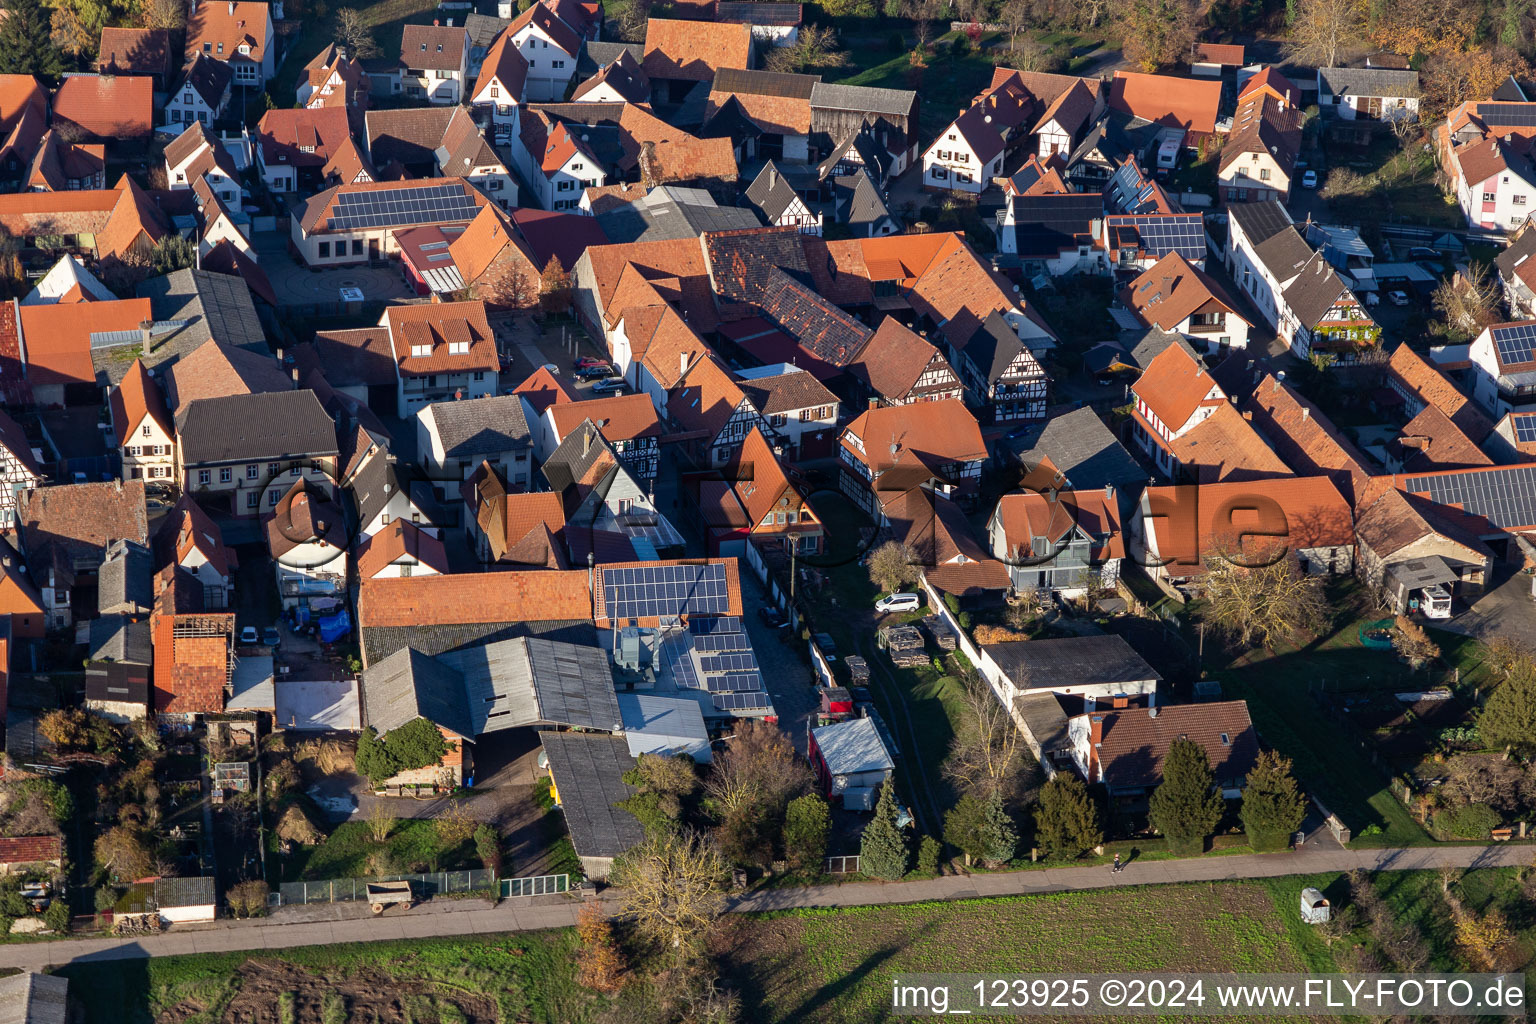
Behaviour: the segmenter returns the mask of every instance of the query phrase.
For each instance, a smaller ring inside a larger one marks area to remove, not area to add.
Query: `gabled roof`
[[[1238,68],[1244,64],[1245,48],[1240,44],[1198,43],[1195,49],[1195,62],[1203,62]]]
[[[1171,441],[1156,438],[1200,483],[1252,480],[1292,476],[1292,470],[1274,451],[1259,432],[1229,403],[1223,403],[1201,422]]]
[[[650,81],[638,59],[627,50],[622,50],[617,58],[607,63],[593,75],[577,86],[570,97],[573,101],[578,100],[599,87],[605,85],[625,101],[637,104],[649,103],[651,93]]]
[[[1364,497],[1371,475],[1366,469],[1367,459],[1347,438],[1343,437],[1321,411],[1290,387],[1267,373],[1245,404],[1255,425],[1265,433],[1281,456],[1297,474],[1307,476],[1328,475],[1352,505]]]
[[[310,198],[298,213],[302,230],[307,233],[349,230],[338,225],[342,197],[363,196],[388,199],[390,193],[405,189],[431,188],[446,196],[453,196],[460,190],[476,211],[490,203],[489,199],[466,179],[459,177],[433,178],[425,183],[421,180],[357,182],[335,186]],[[465,207],[457,204],[452,212],[435,214],[384,205],[382,209],[396,219],[392,223],[371,225],[375,227],[411,227],[426,223],[461,223],[471,219],[458,212]],[[323,113],[337,108],[324,108],[310,113]]]
[[[220,529],[190,494],[183,493],[158,527],[153,542],[157,571],[170,564],[185,565],[189,556],[194,550],[201,553],[217,574],[227,576],[235,561],[233,551],[226,546]]]
[[[209,340],[170,366],[166,376],[167,401],[173,416],[180,416],[193,401],[232,395],[293,391],[293,380],[272,357],[225,345]]]
[[[1219,168],[1225,170],[1245,155],[1255,153],[1269,153],[1288,180],[1291,176],[1301,145],[1301,115],[1295,107],[1286,107],[1267,93],[1259,93],[1241,105],[1234,116],[1233,127],[1222,149]]]
[[[1012,210],[1017,251],[1021,258],[1055,258],[1065,252],[1077,250],[1080,245],[1092,245],[1096,239],[1095,222],[1104,216],[1104,197],[1099,193],[1077,194],[1063,191],[1059,193],[1040,193],[1009,196],[1009,203]]]
[[[1075,136],[1091,117],[1097,104],[1097,90],[1091,89],[1085,80],[1079,79],[1047,105],[1032,130],[1036,134],[1046,125],[1053,121],[1071,135]]]
[[[485,56],[471,94],[477,97],[494,83],[506,90],[506,99],[517,99],[523,95],[529,65],[515,44],[512,31],[502,31]]]
[[[392,109],[370,109],[364,116],[369,157],[377,168],[396,160],[405,165],[435,165],[435,152],[442,143],[450,122],[462,108],[454,106],[431,106],[427,107]]]
[[[339,449],[334,424],[311,390],[232,395],[195,401],[176,415],[177,430],[184,465],[245,460],[290,459],[336,455]]]
[[[249,0],[233,0],[233,2],[201,2],[190,10],[186,23],[184,54],[187,61],[200,51],[215,59],[226,61],[239,59],[261,64],[264,60],[271,17],[268,3]],[[239,51],[241,45],[249,46],[249,52],[243,56]]]
[[[710,82],[719,68],[748,68],[752,61],[752,29],[749,24],[719,23],[652,18],[647,22],[643,66],[648,77]]]
[[[524,417],[521,399],[516,396],[497,395],[454,402],[434,402],[420,414],[434,423],[446,457],[458,459],[477,456],[491,456],[530,447],[529,429]]]
[[[5,74],[0,76],[0,128],[8,132],[21,120],[23,112],[27,110],[46,118],[48,104],[47,93],[33,75]]]
[[[790,413],[805,409],[835,407],[839,400],[809,371],[797,368],[785,373],[768,376],[753,376],[749,379],[739,379],[739,385],[758,411],[765,416]]]
[[[43,135],[36,154],[23,179],[23,185],[30,189],[56,191],[68,189],[70,181],[88,179],[103,172],[105,168],[105,145],[77,144],[65,142],[58,130],[51,129]]]
[[[1215,132],[1215,123],[1221,99],[1222,85],[1221,81],[1188,79],[1120,70],[1116,72],[1110,87],[1109,104],[1110,108],[1146,121],[1173,127],[1181,127],[1194,133],[1211,134]]]
[[[1289,477],[1148,488],[1143,497],[1144,518],[1155,533],[1155,558],[1175,577],[1197,576],[1205,571],[1204,558],[1211,556],[1241,555],[1246,564],[1259,564],[1284,552],[1326,547],[1351,547],[1354,533],[1350,506],[1328,477]],[[1275,509],[1283,513],[1283,523],[1272,516]]]
[[[22,301],[22,305],[50,304],[62,302],[111,301],[117,297],[109,290],[74,255],[65,255],[44,275]]]
[[[1237,98],[1240,104],[1252,95],[1263,90],[1269,90],[1292,106],[1298,105],[1301,95],[1299,89],[1275,67],[1268,66],[1251,76],[1241,89]]]
[[[96,69],[101,73],[132,74],[154,76],[167,75],[171,69],[170,32],[162,28],[139,28],[106,26],[101,29]]]
[[[1101,723],[1101,739],[1093,754],[1100,767],[1102,781],[1115,788],[1155,787],[1162,779],[1162,765],[1175,739],[1190,739],[1205,750],[1216,780],[1237,780],[1247,775],[1255,765],[1260,747],[1245,701],[1224,702],[1163,706],[1156,709],[1130,708],[1092,713],[1089,717]]]
[[[843,433],[842,445],[877,473],[910,464],[909,455],[925,465],[952,462],[971,462],[986,459],[987,450],[974,416],[960,398],[900,406],[887,406],[866,410],[848,424]]]
[[[1283,299],[1301,325],[1309,329],[1321,322],[1331,308],[1343,301],[1353,301],[1353,293],[1320,253],[1315,253],[1307,265],[1303,266],[1295,279],[1284,288]]]
[[[1416,98],[1420,95],[1418,71],[1375,68],[1317,68],[1319,90],[1337,96]]]
[[[1225,404],[1225,397],[1202,363],[1183,346],[1171,345],[1164,349],[1145,366],[1143,372],[1133,386],[1133,392],[1171,431],[1180,429],[1202,405],[1220,403]]]
[[[617,856],[643,840],[645,833],[639,821],[629,812],[617,806],[634,795],[635,790],[623,781],[625,774],[636,764],[623,737],[599,734],[556,733],[546,731],[539,734],[550,765],[551,779],[555,777],[573,847],[580,857],[609,858]]]
[[[191,87],[211,109],[217,110],[232,84],[234,72],[228,64],[198,52],[183,70],[180,81],[171,89],[172,94]]]
[[[727,98],[734,98],[747,118],[763,131],[775,134],[792,135],[809,133],[812,119],[810,98],[813,88],[821,80],[819,75],[792,74],[723,67],[715,72],[705,115],[706,122]]]
[[[1193,314],[1213,303],[1222,307],[1228,315],[1246,323],[1239,307],[1213,278],[1193,266],[1178,251],[1171,251],[1151,267],[1136,277],[1122,294],[1122,301],[1146,323],[1174,332]]]
[[[508,25],[505,35],[510,36],[516,35],[531,25],[538,29],[566,54],[574,58],[579,54],[582,48],[582,37],[575,27],[566,23],[551,7],[542,2],[535,2]]]
[[[591,420],[609,442],[626,441],[661,435],[662,429],[655,408],[647,394],[637,393],[553,405],[550,412],[557,443],[585,420]]]
[[[682,382],[673,389],[667,403],[668,415],[679,422],[685,430],[706,430],[711,441],[716,437],[736,410],[747,400],[745,394],[718,358],[711,353],[691,365]]]
[[[1034,196],[1064,193],[1071,191],[1060,175],[1062,161],[1053,157],[1042,164],[1037,154],[1032,153],[1021,168],[1008,181],[1004,194],[1023,196]]]
[[[568,271],[573,269],[583,253],[591,246],[608,244],[609,240],[595,217],[560,211],[547,211],[524,207],[510,211],[510,216],[536,267],[546,267],[551,258],[558,257],[562,267]]]
[[[1404,472],[1419,472],[1493,465],[1493,461],[1442,412],[1432,404],[1426,406],[1403,427],[1398,437],[1391,442],[1390,449],[1401,462]]]
[[[53,102],[54,121],[63,120],[76,124],[89,135],[102,138],[127,139],[140,137],[149,133],[153,123],[153,78],[124,75],[70,75],[63,80],[55,94]]]
[[[1064,544],[1079,530],[1096,543],[1091,557],[1096,561],[1124,557],[1125,550],[1116,496],[1102,488],[1090,490],[1073,488],[1064,490],[1023,491],[1006,494],[999,501],[995,514],[1002,527],[1005,556],[1010,559],[1031,559],[1043,553],[1033,543],[1039,539],[1053,545]]]
[[[1267,200],[1261,202],[1239,203],[1231,204],[1228,209],[1229,216],[1237,221],[1247,239],[1256,248],[1294,224],[1284,205],[1277,200]]]
[[[465,59],[468,39],[466,30],[459,26],[449,26],[408,24],[404,26],[401,44],[400,65],[406,68],[430,70],[459,71]]]
[[[99,564],[109,544],[116,540],[130,540],[143,545],[149,541],[144,485],[140,479],[110,483],[90,483],[37,487],[20,496],[17,517],[22,549],[35,582],[44,583],[57,553],[66,567],[76,563]]]
[[[1393,351],[1388,363],[1388,372],[1391,379],[1405,390],[1417,396],[1420,401],[1436,407],[1450,418],[1454,424],[1476,443],[1485,439],[1492,429],[1492,425],[1483,413],[1439,369],[1404,342]]]
[[[1000,312],[993,311],[968,337],[949,336],[963,356],[989,384],[1000,381],[1018,361],[1022,360],[1024,368],[1019,375],[1044,378],[1044,371]]]
[[[186,325],[157,343],[146,359],[147,364],[156,365],[174,356],[184,356],[210,339],[267,356],[269,348],[248,287],[243,280],[224,274],[188,268],[142,282],[135,291],[137,295],[150,299],[155,321],[181,321]],[[110,368],[106,371],[109,378],[114,375]]]
[[[141,361],[136,359],[118,386],[112,389],[109,404],[117,441],[120,446],[128,444],[133,433],[147,416],[168,436],[173,436],[173,425],[158,383],[151,377]]]
[[[575,402],[577,397],[561,377],[553,376],[547,368],[541,366],[513,389],[513,393],[521,397],[534,411],[536,415],[542,416],[547,409],[555,405]]]
[[[760,210],[770,225],[777,225],[782,216],[797,203],[803,201],[789,180],[778,168],[770,158],[744,193],[745,198]]]
[[[462,737],[473,737],[475,732],[462,675],[448,665],[408,646],[392,654],[366,670],[359,681],[364,723],[383,735],[419,718],[423,718]]]
[[[0,410],[0,445],[19,461],[26,471],[36,477],[41,477],[42,469],[34,454],[33,449],[22,427],[12,418]]]
[[[297,167],[323,167],[340,147],[352,138],[348,110],[340,107],[276,109],[265,111],[257,125],[256,136],[262,150],[262,156],[268,165],[287,164]],[[313,152],[305,152],[307,146]]]
[[[394,519],[377,533],[364,539],[355,554],[360,578],[372,578],[394,563],[420,564],[441,573],[450,571],[442,539],[433,536],[408,519]]]
[[[811,730],[817,749],[829,773],[834,776],[889,771],[894,768],[894,762],[881,737],[874,720],[870,718],[852,718]]]
[[[1084,407],[1051,418],[1044,424],[1040,434],[1029,449],[1020,453],[1020,460],[1027,472],[1048,464],[1053,474],[1059,474],[1066,486],[1076,489],[1101,489],[1108,484],[1121,489],[1145,482],[1145,474],[1092,407]],[[1050,486],[1057,486],[1056,479],[1040,481]]]
[[[1427,498],[1405,492],[1389,486],[1367,507],[1360,511],[1356,526],[1358,541],[1378,558],[1385,559],[1428,535],[1437,534],[1464,548],[1467,561],[1478,561],[1491,557],[1491,552],[1476,534],[1453,521],[1454,512],[1447,516],[1446,510]]]

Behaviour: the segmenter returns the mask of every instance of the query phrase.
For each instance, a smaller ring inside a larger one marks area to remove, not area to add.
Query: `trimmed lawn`
[[[286,52],[284,60],[267,86],[267,91],[278,108],[296,106],[296,86],[306,64],[334,39],[334,17],[306,20],[302,30]],[[437,0],[379,0],[370,5],[342,4],[359,10],[365,25],[370,28],[383,56],[398,56],[404,25],[408,23],[430,24],[432,12],[437,11]]]
[[[856,63],[851,75],[837,80],[845,84],[895,89],[916,89],[923,95],[918,130],[923,140],[932,140],[979,93],[989,85],[995,65],[985,51],[970,46],[962,56],[953,52],[953,41],[964,38],[961,33],[950,32],[941,36],[932,44],[927,66],[920,70],[912,68],[908,51],[894,53],[888,48],[850,51],[850,58]],[[997,32],[982,36],[980,44],[983,48],[998,38]],[[884,54],[885,60],[864,66],[861,62]]]
[[[1414,676],[1389,652],[1366,649],[1359,643],[1359,626],[1380,616],[1368,615],[1350,620],[1305,648],[1269,653],[1255,649],[1218,672],[1228,699],[1247,699],[1256,728],[1266,741],[1294,760],[1300,781],[1352,829],[1352,846],[1397,846],[1429,843],[1429,836],[1392,794],[1384,771],[1371,763],[1371,756],[1354,736],[1325,715],[1308,694],[1314,687],[1334,691],[1393,690],[1416,679],[1422,687],[1424,676]]]

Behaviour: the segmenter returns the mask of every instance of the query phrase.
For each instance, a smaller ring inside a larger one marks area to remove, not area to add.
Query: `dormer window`
[[[209,42],[203,42],[203,53],[212,53],[212,44]]]
[[[427,344],[420,344],[411,346],[411,357],[427,357],[431,355],[431,346]]]
[[[239,52],[244,55],[248,55],[250,52],[250,46],[247,44],[241,44],[239,47]]]
[[[426,52],[427,48],[427,44],[423,42],[419,45],[422,52]]]
[[[450,342],[449,349],[449,355],[467,355],[469,352],[469,343],[462,341]]]
[[[436,52],[442,53],[443,48],[442,44],[439,43],[436,47]]]
[[[223,54],[224,50],[224,45],[221,41],[217,45],[217,53]]]

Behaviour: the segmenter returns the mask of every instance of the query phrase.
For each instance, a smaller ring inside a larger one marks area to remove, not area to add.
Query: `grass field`
[[[366,26],[371,28],[381,56],[395,57],[399,56],[403,26],[408,23],[430,24],[432,12],[437,9],[437,0],[379,0],[373,4],[349,3],[343,1],[335,4],[335,11],[349,6],[359,11]],[[334,39],[334,11],[323,17],[306,18],[303,28],[291,45],[268,86],[268,91],[275,105],[280,108],[293,107],[296,102],[296,87],[306,64]]]
[[[398,821],[383,847],[371,839],[368,822],[349,822],[341,824],[324,842],[312,849],[301,848],[284,862],[284,881],[339,879],[403,872],[451,870],[480,865],[470,841],[449,849],[442,841],[432,820],[409,819]],[[374,854],[387,847],[392,870],[384,872],[373,870],[368,862]]]
[[[849,52],[856,65],[848,76],[836,79],[842,83],[892,89],[917,89],[923,94],[919,122],[920,136],[926,140],[936,137],[971,100],[990,83],[995,65],[985,52],[970,47],[963,55],[956,55],[952,48],[955,40],[964,38],[960,33],[952,32],[938,37],[926,67],[920,70],[912,68],[907,51],[894,52],[889,49],[855,49]],[[994,37],[984,35],[981,41],[984,47]],[[878,63],[864,63],[877,57],[885,57]]]

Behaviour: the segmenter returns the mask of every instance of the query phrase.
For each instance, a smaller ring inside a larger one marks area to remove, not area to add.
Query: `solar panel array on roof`
[[[1135,228],[1140,238],[1142,248],[1160,258],[1173,251],[1190,260],[1204,259],[1207,249],[1202,216],[1198,214],[1161,215],[1160,214],[1115,216],[1112,221],[1112,226]]]
[[[703,654],[700,658],[700,668],[707,674],[719,674],[741,672],[754,672],[759,668],[751,650],[739,651],[734,652]]]
[[[344,192],[337,195],[335,209],[330,219],[330,226],[340,231],[381,227],[404,223],[424,224],[474,220],[479,208],[472,196],[459,183],[411,188]]]
[[[1483,517],[1496,526],[1505,529],[1516,529],[1536,526],[1536,465],[1523,465],[1476,472],[1447,474],[1406,478],[1403,489],[1412,493],[1425,494],[1441,505],[1460,505],[1466,512]]]
[[[689,632],[696,636],[708,634],[742,634],[742,625],[740,617],[725,615],[727,616],[697,617],[692,618],[689,623]]]
[[[1521,443],[1536,442],[1536,414],[1526,414],[1513,417],[1513,423],[1516,435],[1516,440]]]
[[[745,635],[741,633],[721,633],[694,636],[694,648],[701,652],[722,652],[750,650],[750,643]]]
[[[1487,123],[1503,126],[1536,127],[1536,104],[1522,103],[1481,103],[1476,105],[1477,116]]]
[[[773,705],[767,694],[759,692],[732,692],[711,694],[711,698],[716,709],[722,711],[753,710],[772,709]]]
[[[755,672],[738,672],[706,676],[704,681],[706,690],[711,693],[728,692],[754,692],[763,690],[761,676]]]
[[[684,615],[722,615],[730,608],[725,566],[719,562],[693,565],[649,566],[609,568],[603,572],[606,611],[610,618],[619,619]]]
[[[1536,324],[1520,324],[1516,325],[1491,327],[1491,336],[1496,348],[1500,362],[1506,364],[1524,363],[1536,359]]]

